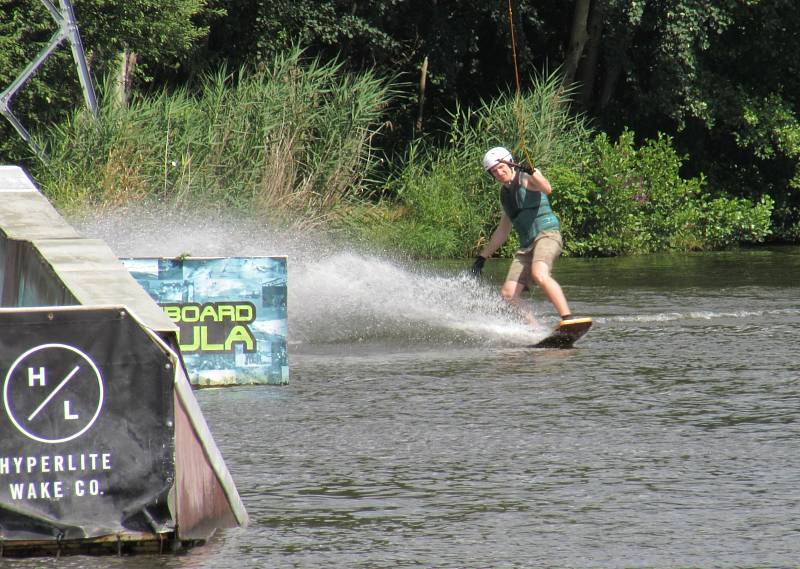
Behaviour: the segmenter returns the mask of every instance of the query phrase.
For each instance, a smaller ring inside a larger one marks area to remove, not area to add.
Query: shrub
[[[761,242],[771,233],[770,228],[771,215],[774,204],[773,198],[765,194],[758,203],[742,198],[735,199],[719,198],[704,201],[700,207],[700,213],[695,221],[697,229],[702,236],[707,248],[725,248],[740,242]]]
[[[578,165],[560,164],[547,173],[554,187],[553,204],[561,219],[566,252],[576,255],[629,255],[674,249],[683,250],[723,248],[742,241],[759,242],[769,234],[769,223],[772,201],[765,197],[757,205],[747,200],[722,197],[711,199],[705,191],[705,181],[702,177],[687,179],[680,178],[681,159],[674,150],[669,137],[661,135],[635,149],[633,132],[625,131],[615,143],[604,134],[597,135],[592,142],[592,149]]]

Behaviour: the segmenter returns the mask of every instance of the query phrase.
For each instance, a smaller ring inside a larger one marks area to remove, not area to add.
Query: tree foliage
[[[446,139],[448,114],[514,90],[515,67],[511,47],[516,47],[516,64],[525,89],[528,78],[561,66],[567,82],[579,88],[575,106],[614,138],[628,128],[637,133],[639,145],[663,132],[669,134],[680,153],[688,156],[681,169],[686,176],[706,175],[707,191],[755,197],[767,192],[776,199],[776,221],[781,235],[800,237],[800,94],[800,2],[787,0],[511,0],[512,21],[507,0],[356,0],[79,0],[74,6],[96,77],[113,68],[121,49],[137,52],[142,86],[159,87],[167,81],[178,84],[226,64],[231,68],[268,62],[291,46],[302,45],[308,54],[327,60],[338,56],[349,71],[369,70],[383,76],[401,76],[405,83],[404,100],[387,110],[386,120],[394,129],[394,140],[401,151],[420,134]],[[55,26],[39,0],[0,0],[0,79],[7,84],[49,38]],[[51,123],[65,108],[80,101],[68,50],[62,50],[13,103],[33,126]],[[9,136],[0,150],[8,155]]]
[[[598,79],[584,85],[586,108],[612,133],[629,126],[642,136],[651,137],[662,131],[672,133],[679,148],[690,156],[686,170],[707,175],[710,187],[740,195],[756,197],[767,191],[777,200],[778,221],[787,237],[792,231],[790,217],[797,219],[800,202],[800,145],[798,51],[800,47],[800,4],[791,0],[676,0],[664,3],[654,0],[593,0],[593,10],[603,13],[602,36],[596,47],[601,53],[586,57],[584,63],[593,62],[594,68],[587,75]]]

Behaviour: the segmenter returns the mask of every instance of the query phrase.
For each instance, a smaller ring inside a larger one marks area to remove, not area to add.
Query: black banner
[[[0,440],[0,537],[4,540],[60,540],[94,537],[122,532],[156,532],[172,530],[173,519],[166,500],[174,483],[173,364],[167,352],[123,309],[60,308],[0,310],[0,377],[3,381],[2,436]]]

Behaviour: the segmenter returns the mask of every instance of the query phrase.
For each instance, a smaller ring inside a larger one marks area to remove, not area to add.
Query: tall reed
[[[562,89],[560,75],[553,73],[532,78],[532,87],[520,96],[509,94],[484,102],[476,109],[456,108],[450,116],[447,143],[434,145],[425,140],[415,141],[399,161],[397,170],[386,186],[382,203],[362,211],[363,218],[349,228],[362,239],[377,245],[398,248],[415,257],[469,257],[483,245],[500,218],[496,182],[481,169],[481,157],[492,146],[503,146],[511,149],[516,160],[523,161],[528,154],[536,166],[546,168],[552,164],[573,163],[585,152],[591,132],[584,119],[569,112],[570,93]],[[507,248],[514,247],[513,238]]]
[[[379,128],[381,113],[393,95],[390,82],[368,73],[357,75],[344,73],[339,62],[304,61],[300,48],[277,57],[269,66],[229,74],[224,70],[203,78],[196,90],[186,88],[135,97],[126,108],[115,103],[112,96],[104,97],[97,122],[78,112],[67,122],[53,127],[39,140],[49,154],[49,163],[34,174],[48,196],[62,208],[110,207],[142,200],[157,200],[168,205],[244,210],[306,226],[320,224],[344,199],[364,193],[364,178],[375,164],[370,141]]]

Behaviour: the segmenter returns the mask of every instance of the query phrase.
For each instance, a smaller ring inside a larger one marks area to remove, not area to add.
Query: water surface
[[[800,248],[774,248],[721,253],[618,259],[561,259],[555,269],[575,313],[593,315],[596,325],[575,350],[531,350],[525,346],[542,337],[555,320],[550,307],[534,296],[540,328],[528,329],[496,298],[505,263],[493,263],[483,283],[461,277],[462,264],[440,263],[420,270],[367,255],[339,252],[307,263],[290,260],[290,385],[203,390],[196,394],[252,519],[250,528],[223,531],[204,546],[182,556],[61,560],[52,566],[376,568],[419,567],[794,567],[800,558],[800,360],[797,347],[800,324]]]

